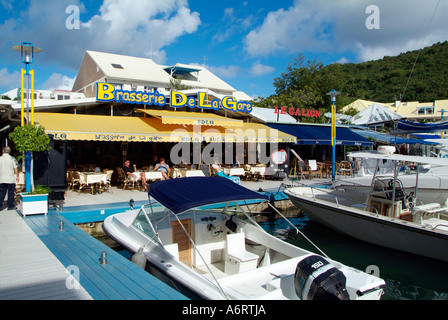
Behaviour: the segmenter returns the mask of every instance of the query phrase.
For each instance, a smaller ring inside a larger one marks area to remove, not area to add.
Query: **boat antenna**
[[[270,207],[272,208],[296,230],[296,233],[299,233],[310,243],[323,255],[327,258],[330,259],[331,259],[330,257],[307,237],[306,237],[304,233],[302,232],[293,224],[278,210],[274,207],[271,203],[267,202]]]
[[[415,69],[415,67],[421,51],[422,51],[424,42],[426,38],[428,32],[433,20],[438,7],[440,2],[440,0],[438,0],[437,4],[434,10],[433,14],[427,27],[418,52],[412,68],[411,72],[409,76],[405,87],[403,92],[400,97],[402,100],[404,97],[411,78]]]

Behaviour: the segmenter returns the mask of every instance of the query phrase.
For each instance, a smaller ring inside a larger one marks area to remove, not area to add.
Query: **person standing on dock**
[[[0,158],[0,196],[1,204],[2,206],[7,192],[8,193],[7,204],[8,210],[12,210],[16,209],[14,201],[15,193],[16,181],[18,184],[19,180],[18,163],[14,157],[10,155],[11,149],[8,145],[3,150],[3,154]]]

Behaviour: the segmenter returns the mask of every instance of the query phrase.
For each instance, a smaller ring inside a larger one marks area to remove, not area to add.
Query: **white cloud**
[[[250,74],[254,76],[262,76],[267,74],[272,73],[275,71],[275,68],[273,67],[261,64],[259,60],[252,64],[252,66],[250,70]]]
[[[268,13],[262,25],[248,34],[245,39],[245,46],[248,53],[252,56],[266,56],[280,52],[285,52],[290,53],[296,51],[315,50],[317,49],[324,50],[329,47],[329,42],[326,33],[320,30],[323,19],[327,14],[327,10],[323,10],[317,2],[306,0],[300,2],[296,0],[292,6],[286,10],[282,8]]]
[[[397,1],[381,1],[376,4],[379,11],[379,29],[368,29],[365,22],[372,14],[366,12],[366,8],[373,3],[367,0],[336,0],[332,1],[322,0],[295,0],[291,7],[270,12],[266,16],[262,24],[247,34],[244,41],[246,50],[251,57],[267,56],[300,52],[326,53],[351,51],[357,55],[357,60],[363,61],[381,58],[385,55],[396,55],[402,52],[413,50],[441,41],[448,40],[448,25],[445,20],[444,13],[448,11],[448,2],[435,0],[421,1],[417,0]],[[424,42],[422,41],[431,20],[431,24]],[[437,4],[439,5],[433,18],[433,14]]]
[[[183,34],[195,32],[200,24],[199,13],[191,11],[188,7],[188,2],[184,0],[164,0],[142,1],[137,3],[132,0],[104,0],[103,4],[100,9],[100,13],[96,15],[83,25],[91,36],[90,41],[104,51],[122,53],[139,56],[143,55],[148,57],[152,55],[156,62],[164,63],[158,59],[165,59],[165,53],[157,52],[163,47],[172,43]]]
[[[53,73],[46,82],[42,85],[42,89],[47,90],[67,90],[71,91],[76,78],[77,77],[71,78],[66,76],[58,73]]]
[[[70,18],[70,14],[65,12],[67,6],[74,5],[79,7],[82,19],[85,8],[81,0],[61,0],[55,1],[41,0],[26,2],[27,7],[19,11],[12,17],[1,23],[0,43],[12,46],[23,39],[30,41],[42,48],[43,52],[36,56],[36,63],[59,61],[62,67],[74,69],[78,68],[86,49],[115,53],[148,57],[152,55],[157,62],[163,63],[166,58],[166,54],[161,48],[174,42],[183,35],[196,31],[201,22],[198,12],[193,12],[189,9],[187,0],[160,0],[144,1],[122,0],[104,0],[97,15],[81,22],[79,29],[67,29],[66,20]],[[3,58],[13,61],[18,57],[7,49]]]
[[[236,78],[241,70],[241,68],[237,66],[218,66],[220,67],[209,66],[208,69],[213,73],[219,77],[228,78]]]
[[[21,77],[20,72],[16,71],[15,71],[11,73],[6,69],[8,68],[2,68],[0,71],[0,88],[8,88],[5,90],[13,89],[21,86]]]

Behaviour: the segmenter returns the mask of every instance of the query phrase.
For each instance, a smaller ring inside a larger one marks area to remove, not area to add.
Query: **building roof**
[[[236,91],[234,88],[202,66],[190,65],[182,64],[178,63],[171,66],[160,65],[148,58],[142,58],[123,55],[99,52],[87,50],[86,52],[94,61],[104,74],[106,78],[132,82],[133,81],[141,83],[154,83],[165,84],[167,88],[172,78],[171,74],[174,76],[178,76],[182,77],[181,84],[194,88],[201,88],[215,90],[221,92],[226,92],[230,93]]]
[[[396,120],[403,118],[401,116],[387,108],[387,107],[379,103],[372,103],[372,104],[351,118],[351,122],[356,125],[368,125],[382,123]]]
[[[170,83],[170,77],[168,73],[163,70],[160,66],[150,59],[114,54],[87,50],[86,52],[93,60],[105,75],[106,77],[127,80],[134,80],[144,82],[153,81],[155,82]]]
[[[283,114],[273,112],[276,110],[268,108],[252,107],[252,111],[250,115],[255,118],[262,122],[267,123],[298,123],[298,122],[295,118],[288,114],[287,113]]]
[[[437,120],[441,119],[442,114],[442,110],[446,110],[448,117],[448,100],[437,100],[433,102],[421,102],[417,101],[403,102],[398,101],[390,103],[380,103],[387,107],[390,111],[394,112],[404,118],[415,120],[422,119],[433,120]],[[365,100],[359,99],[346,106],[341,110],[344,112],[350,109],[356,109],[359,113],[376,102]]]

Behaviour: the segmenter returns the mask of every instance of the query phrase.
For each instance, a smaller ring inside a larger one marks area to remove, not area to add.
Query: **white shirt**
[[[17,167],[18,169],[18,163],[16,159],[10,155],[6,153],[4,153],[0,158],[0,183],[3,183],[12,184],[16,183],[15,170]]]

